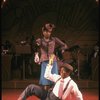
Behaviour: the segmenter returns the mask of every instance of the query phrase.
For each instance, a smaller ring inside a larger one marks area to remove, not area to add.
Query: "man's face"
[[[43,34],[45,38],[49,38],[51,34],[51,32],[47,31],[43,31]]]
[[[68,72],[62,67],[60,70],[60,74],[63,79],[69,76],[70,72]]]

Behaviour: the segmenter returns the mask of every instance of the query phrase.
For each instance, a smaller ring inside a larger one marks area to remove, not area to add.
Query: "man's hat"
[[[64,63],[60,66],[64,67],[72,72],[73,71],[73,67],[69,64],[68,63]]]
[[[47,31],[51,32],[55,27],[55,25],[50,23],[45,24],[42,28],[42,31]]]

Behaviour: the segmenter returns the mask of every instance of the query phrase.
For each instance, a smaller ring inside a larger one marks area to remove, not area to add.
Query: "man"
[[[51,73],[53,60],[52,61],[53,57],[52,56],[49,60],[49,63],[46,68],[44,76],[45,78],[50,80],[54,82],[55,82],[55,84],[53,88],[52,88],[50,92],[50,90],[48,91],[45,90],[39,86],[32,84],[28,86],[27,87],[20,96],[18,100],[26,100],[27,97],[33,95],[34,95],[41,99],[42,100],[83,100],[82,94],[81,93],[79,89],[78,88],[77,84],[71,79],[70,74],[73,70],[73,67],[71,65],[67,64],[60,65],[62,66],[60,71],[60,75],[54,74]]]

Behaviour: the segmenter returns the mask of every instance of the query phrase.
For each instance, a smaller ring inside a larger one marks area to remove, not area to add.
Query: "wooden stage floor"
[[[2,99],[0,100],[17,100],[22,91],[24,90],[27,85],[34,83],[34,84],[38,84],[39,82],[39,80],[37,79],[23,80],[18,80],[14,79],[16,80],[4,81],[2,81]],[[76,80],[76,82],[78,85],[83,95],[84,100],[99,100],[99,83],[98,81],[84,80]],[[33,96],[32,96],[27,99],[28,100],[39,100],[37,97]]]
[[[2,99],[0,100],[17,100],[19,96],[23,90],[24,89],[2,89]],[[99,100],[99,94],[98,89],[80,89],[83,95],[84,100]],[[32,96],[27,99],[28,100],[41,100],[37,98],[38,97]]]

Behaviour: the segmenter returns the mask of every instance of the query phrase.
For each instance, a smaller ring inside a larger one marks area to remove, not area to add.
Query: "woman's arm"
[[[57,44],[58,45],[62,48],[59,49],[63,50],[68,49],[68,48],[67,44],[60,40],[59,38],[55,37],[55,40]]]
[[[39,51],[41,43],[41,39],[39,39],[41,38],[37,39],[35,44],[34,47],[35,55],[34,59],[35,63],[40,63],[39,55]]]

